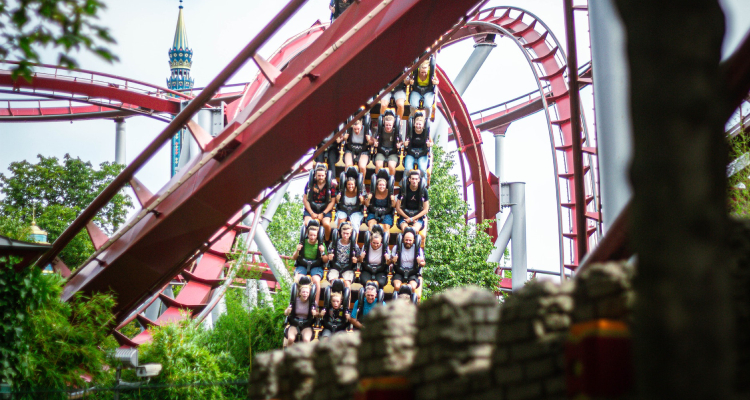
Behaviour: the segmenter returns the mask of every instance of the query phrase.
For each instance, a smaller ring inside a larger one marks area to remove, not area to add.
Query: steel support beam
[[[605,231],[622,211],[632,196],[628,172],[630,162],[632,158],[632,134],[631,109],[629,100],[630,86],[628,62],[626,56],[626,47],[624,26],[612,0],[598,0],[589,2],[589,19],[590,29],[594,88],[595,117],[597,133],[597,149],[601,190],[602,213]]]
[[[575,232],[579,235],[576,243],[578,260],[582,260],[588,250],[588,240],[586,212],[583,160],[581,114],[580,96],[577,71],[578,67],[575,31],[575,17],[573,9],[573,0],[564,0],[565,25],[566,29],[567,59],[568,72],[568,84],[570,100],[570,105],[572,145],[572,151],[574,179],[573,178],[575,200],[577,203],[574,209],[574,216]]]
[[[510,213],[498,234],[498,237],[495,243],[495,247],[489,256],[487,262],[493,262],[499,263],[502,261],[504,253],[511,239],[512,228],[513,222],[513,215],[514,214]]]
[[[116,118],[115,120],[115,163],[124,165],[127,163],[126,158],[126,123],[124,118]]]
[[[288,180],[282,187],[281,186],[268,203],[264,212],[261,218],[260,225],[262,225],[264,229],[268,227],[275,213],[278,208],[291,183],[291,180]]]
[[[517,292],[525,285],[527,273],[526,223],[525,186],[525,182],[514,182],[509,184],[511,214],[513,215],[511,231],[511,254],[512,288],[513,292]]]
[[[466,90],[491,52],[497,45],[494,41],[494,35],[489,34],[485,41],[474,45],[474,50],[458,74],[453,84],[459,95],[463,95]],[[450,127],[449,123],[439,113],[436,116],[436,127],[433,136],[433,140],[445,149],[448,142],[448,131]]]
[[[259,223],[256,229],[254,240],[277,281],[291,284],[292,279],[283,262],[270,239],[268,236],[264,226]]]

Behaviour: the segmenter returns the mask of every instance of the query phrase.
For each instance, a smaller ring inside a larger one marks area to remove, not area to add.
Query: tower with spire
[[[168,51],[171,74],[166,81],[168,89],[175,90],[193,89],[194,81],[190,74],[192,63],[193,51],[189,48],[187,34],[184,20],[182,0],[180,0],[179,10],[177,23],[172,47]],[[179,131],[172,139],[171,144],[171,175],[174,175],[178,166],[182,141],[183,132]]]

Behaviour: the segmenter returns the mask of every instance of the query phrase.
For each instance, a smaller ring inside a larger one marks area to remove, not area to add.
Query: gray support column
[[[126,127],[124,118],[117,118],[113,121],[115,121],[116,136],[115,141],[115,162],[119,164],[125,165],[127,163],[126,158]]]
[[[488,35],[484,42],[475,43],[474,50],[454,81],[453,84],[459,95],[463,94],[491,52],[497,46],[494,42],[494,35]],[[433,140],[444,148],[446,148],[448,137],[447,133],[450,126],[438,112],[436,116],[436,124],[433,135]]]
[[[601,187],[603,222],[608,225],[613,222],[633,195],[628,176],[629,165],[632,158],[632,139],[631,110],[629,98],[629,71],[626,50],[624,26],[612,0],[597,0],[588,2],[592,57],[594,88],[595,118],[598,146],[599,180]]]
[[[505,133],[500,134],[494,134],[495,144],[495,175],[498,179],[501,184],[505,181],[504,176],[504,170],[502,165],[504,158],[504,147]]]
[[[277,281],[284,281],[291,284],[292,279],[283,262],[266,232],[265,227],[261,224],[257,224],[254,240],[257,245],[259,250],[269,266]]]
[[[514,214],[510,213],[507,218],[500,231],[497,239],[495,243],[495,247],[489,256],[487,262],[493,262],[499,263],[502,261],[504,253],[511,239],[512,228],[513,224],[513,215]]]
[[[526,282],[527,272],[526,231],[525,192],[525,182],[515,182],[509,184],[510,188],[510,199],[512,219],[511,246],[512,282],[512,289],[515,293],[522,288]]]
[[[279,205],[287,191],[290,185],[291,181],[287,181],[274,195],[271,199],[267,205],[263,215],[262,214],[260,224],[267,229]]]

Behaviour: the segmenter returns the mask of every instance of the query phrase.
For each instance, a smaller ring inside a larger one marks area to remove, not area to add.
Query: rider
[[[347,168],[357,163],[360,173],[365,174],[369,158],[368,146],[367,145],[371,140],[369,133],[370,127],[363,124],[363,119],[358,119],[351,128],[351,133],[347,132],[343,137],[345,141],[345,148],[344,161],[346,169]],[[367,119],[368,123],[369,126],[369,119]]]
[[[408,179],[409,184],[401,190],[396,205],[396,211],[399,216],[398,225],[400,230],[404,231],[406,227],[412,227],[415,232],[419,232],[424,226],[424,217],[429,211],[429,202],[428,191],[420,184],[421,176],[419,171],[413,170],[409,173]]]
[[[373,307],[386,304],[383,302],[377,302],[376,298],[379,288],[376,282],[368,282],[365,287],[365,298],[363,304],[362,317],[366,316],[370,312]],[[357,329],[361,329],[364,327],[362,323],[356,319],[359,311],[359,304],[362,299],[358,299],[355,303],[352,313],[349,320]]]
[[[413,115],[420,106],[420,101],[424,101],[421,107],[425,109],[425,118],[429,118],[432,106],[434,102],[435,94],[435,88],[439,83],[438,78],[431,66],[431,58],[422,63],[415,74],[408,80],[412,88],[409,96],[410,110],[410,115]]]
[[[317,164],[315,169],[314,182],[312,182],[312,189],[310,188],[311,182],[307,183],[304,190],[305,196],[303,196],[304,212],[304,223],[306,226],[311,219],[315,219],[321,222],[325,230],[325,237],[327,241],[330,237],[331,221],[332,214],[331,211],[334,207],[336,194],[335,190],[328,181],[326,167],[322,164]]]
[[[356,243],[352,239],[352,225],[348,222],[344,222],[340,228],[340,233],[341,237],[334,244],[333,240],[329,247],[329,255],[326,259],[331,262],[326,280],[330,282],[340,277],[344,280],[345,286],[349,288],[354,278],[354,270],[360,255],[360,250]]]
[[[359,231],[362,222],[365,199],[364,195],[358,195],[357,182],[354,177],[347,177],[345,183],[345,191],[339,193],[336,197],[336,224],[339,228],[343,222],[349,220],[355,232]]]
[[[377,171],[384,167],[386,161],[390,175],[395,176],[396,168],[398,164],[398,150],[401,146],[401,139],[398,130],[396,117],[391,110],[387,110],[382,118],[382,128],[378,127],[378,135],[372,140],[372,145],[377,148],[377,152],[375,156],[374,163]]]
[[[428,155],[433,142],[429,135],[429,128],[426,127],[426,119],[425,114],[421,111],[417,111],[407,132],[407,136],[405,141],[406,155],[404,161],[404,167],[407,171],[413,169],[416,161],[419,170],[426,174],[428,166]]]
[[[342,299],[343,297],[340,292],[332,292],[330,301],[331,303],[330,307],[323,309],[320,314],[323,319],[322,322],[324,328],[321,334],[321,338],[329,338],[332,334],[346,330],[346,326],[349,320],[350,314],[348,307],[344,307]]]
[[[329,9],[332,13],[331,18],[331,23],[342,14],[351,4],[353,0],[331,0],[330,2]]]
[[[335,174],[335,165],[339,158],[339,152],[340,144],[342,141],[342,137],[340,136],[332,143],[322,152],[315,158],[315,162],[322,164],[325,163],[332,174]],[[316,146],[316,151],[322,147],[326,142],[333,138],[335,132],[328,135],[321,143]]]
[[[394,274],[392,278],[392,283],[395,291],[399,291],[403,282],[406,282],[415,291],[419,286],[419,278],[421,275],[421,270],[425,265],[424,255],[421,249],[415,243],[416,234],[411,228],[407,228],[402,237],[402,243],[397,243],[392,252],[392,260],[394,267]]]
[[[320,282],[324,274],[323,264],[327,261],[325,245],[319,244],[318,238],[319,232],[319,227],[312,222],[307,229],[307,240],[302,243],[298,244],[295,253],[291,256],[295,263],[295,281],[299,280],[306,275],[310,274],[313,282],[317,287],[320,287]],[[320,291],[316,291],[315,305],[319,302]]]
[[[383,243],[384,238],[384,234],[380,226],[376,225],[372,231],[369,245],[364,248],[360,256],[361,269],[360,282],[366,283],[372,280],[377,281],[380,287],[385,287],[387,280],[387,269],[390,262],[390,256],[386,247]]]
[[[392,211],[395,206],[396,200],[394,195],[389,195],[387,188],[387,184],[386,180],[382,178],[378,178],[376,182],[376,191],[373,195],[371,192],[365,200],[365,204],[368,208],[368,214],[367,221],[369,229],[372,229],[375,224],[381,224],[385,225],[385,231],[389,231],[393,223],[393,215]]]
[[[404,105],[406,97],[406,86],[409,81],[408,75],[404,80],[395,87],[392,91],[385,94],[380,103],[380,115],[384,114],[390,103],[390,99],[393,98],[396,105],[396,112],[399,121],[403,117],[405,109]]]
[[[308,278],[303,278],[300,282],[298,289],[297,297],[291,301],[284,314],[291,317],[288,320],[290,324],[287,334],[287,341],[288,345],[294,344],[299,330],[301,332],[303,342],[310,342],[313,334],[312,323],[313,325],[313,318],[317,317],[316,303],[310,301],[311,286]],[[290,316],[293,312],[295,314]]]

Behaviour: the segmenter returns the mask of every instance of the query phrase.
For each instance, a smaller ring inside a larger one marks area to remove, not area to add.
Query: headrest
[[[423,110],[420,109],[416,111],[415,112],[413,115],[413,119],[416,119],[417,117],[421,117],[425,118],[426,116]]]
[[[390,175],[387,168],[382,168],[377,172],[376,176],[378,180],[379,179],[381,178],[386,180],[387,182],[390,176]]]
[[[346,169],[346,178],[358,178],[359,172],[358,168],[353,166],[351,166]]]
[[[331,283],[331,292],[339,292],[343,293],[345,286],[343,280],[337,279]]]
[[[305,275],[303,276],[301,276],[299,280],[299,284],[300,286],[309,285],[312,283],[311,278]]]
[[[406,233],[412,233],[416,239],[417,234],[413,228],[408,226],[403,230],[403,233],[404,237]]]
[[[313,226],[318,227],[320,227],[320,222],[319,224],[318,220],[312,219],[308,222],[307,227],[308,229]]]
[[[398,296],[399,295],[405,294],[410,295],[414,292],[412,292],[412,287],[408,285],[402,285],[399,290],[398,292]]]
[[[383,113],[383,117],[387,116],[389,115],[394,117],[395,119],[397,116],[395,110],[388,108],[390,109],[385,109],[387,110]]]
[[[379,288],[378,284],[374,281],[369,281],[371,282],[367,282],[367,285],[366,283],[365,288],[369,286],[373,286],[377,291]]]

